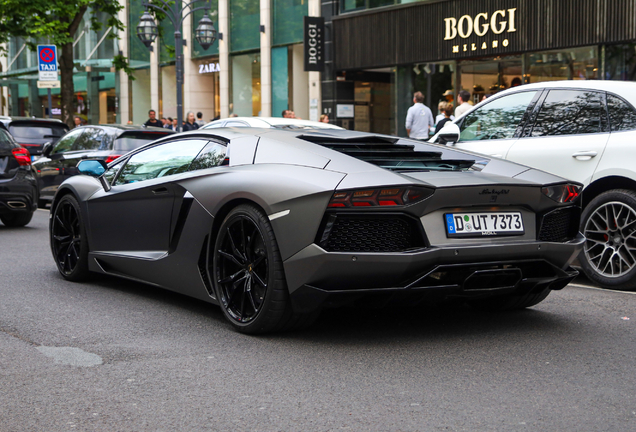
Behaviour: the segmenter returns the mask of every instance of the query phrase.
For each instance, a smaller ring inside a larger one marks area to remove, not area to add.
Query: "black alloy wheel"
[[[581,220],[581,230],[586,238],[585,244],[579,260],[586,275],[593,281],[607,288],[630,290],[636,288],[636,192],[628,190],[611,190],[599,195],[588,204],[583,212]]]
[[[244,333],[256,334],[280,329],[292,314],[280,256],[272,228],[266,215],[255,206],[244,204],[233,209],[227,216],[220,227],[214,246],[210,274],[213,279],[218,300],[226,317],[235,328]]]
[[[52,253],[58,268],[63,277],[69,280],[76,281],[84,279],[88,274],[88,248],[84,226],[77,200],[71,195],[66,195],[60,201],[55,208],[50,220],[50,240]]]

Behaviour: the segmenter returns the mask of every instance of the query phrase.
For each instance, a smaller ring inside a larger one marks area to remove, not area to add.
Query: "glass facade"
[[[341,12],[345,12],[358,11],[362,10],[395,5],[412,3],[417,2],[424,2],[439,1],[437,0],[340,0],[340,6]]]
[[[604,46],[604,60],[604,79],[611,80],[636,81],[636,43],[628,43],[630,44],[612,45]]]
[[[260,67],[260,54],[245,54],[243,55],[236,55],[231,57],[231,80],[231,97],[230,112],[239,116],[259,116],[261,109]]]
[[[148,49],[139,39],[136,34],[136,27],[139,22],[140,18],[144,11],[143,2],[133,1],[128,0],[128,21],[130,24],[128,34],[128,46],[129,50],[128,57],[129,63],[132,68],[149,67],[150,63],[150,53]]]
[[[230,24],[230,52],[238,52],[252,50],[256,50],[260,48],[260,4],[259,0],[229,0]]]
[[[288,46],[283,47],[273,48],[271,52],[272,68],[272,116],[277,117],[282,117],[282,111],[289,108],[289,79]]]
[[[272,15],[273,25],[273,40],[272,42],[274,46],[279,45],[299,43],[303,42],[303,17],[308,15],[308,0],[273,0],[273,11]]]
[[[211,7],[208,16],[213,22],[214,27],[217,31],[217,39],[206,51],[201,47],[194,36],[194,32],[200,20],[204,15],[204,10],[197,11],[193,13],[192,28],[192,32],[189,39],[192,41],[191,48],[191,55],[193,58],[197,58],[215,55],[218,55],[219,51],[218,34],[219,30],[218,17],[218,0],[210,0]]]

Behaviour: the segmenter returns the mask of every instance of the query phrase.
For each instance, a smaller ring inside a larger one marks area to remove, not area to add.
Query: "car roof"
[[[216,124],[223,121],[243,121],[254,127],[269,127],[291,125],[289,126],[308,127],[312,127],[322,129],[344,129],[336,125],[300,119],[294,119],[278,117],[230,117],[228,118],[214,121],[207,124]]]
[[[33,122],[50,123],[54,123],[60,125],[66,126],[67,125],[58,119],[48,118],[41,118],[21,116],[0,116],[0,121],[4,123],[21,122]]]

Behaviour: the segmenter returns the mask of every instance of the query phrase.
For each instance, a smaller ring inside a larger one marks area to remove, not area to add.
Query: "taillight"
[[[542,193],[551,199],[557,202],[562,203],[566,203],[575,201],[580,195],[582,187],[580,185],[570,184],[561,184],[557,185],[549,186],[542,188]]]
[[[109,155],[105,161],[107,164],[115,160],[121,156],[122,155]]]
[[[11,151],[18,162],[20,166],[27,166],[31,165],[31,158],[30,154],[27,149],[23,148],[15,148]]]
[[[364,189],[345,191],[338,191],[334,193],[328,205],[328,208],[376,207],[401,206],[409,205],[424,200],[433,194],[433,190],[419,187],[390,187],[392,188]]]

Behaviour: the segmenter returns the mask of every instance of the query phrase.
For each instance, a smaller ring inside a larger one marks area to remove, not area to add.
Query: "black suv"
[[[70,176],[78,174],[76,166],[81,159],[100,159],[108,163],[128,152],[150,142],[175,132],[169,129],[131,125],[127,126],[115,125],[89,125],[75,128],[65,135],[54,145],[46,145],[43,150],[42,157],[33,163],[37,171],[40,194],[39,206],[43,207],[52,200],[60,184]]]
[[[1,116],[0,121],[3,125],[20,145],[27,149],[32,156],[37,156],[41,154],[45,143],[49,142],[54,144],[63,136],[68,132],[69,128],[66,124],[56,119],[50,119],[23,117],[9,117]]]
[[[28,151],[17,143],[10,134],[0,127],[0,219],[5,226],[14,227],[23,226],[29,223],[35,210],[37,209],[38,191],[36,175],[31,163],[31,157]]]

